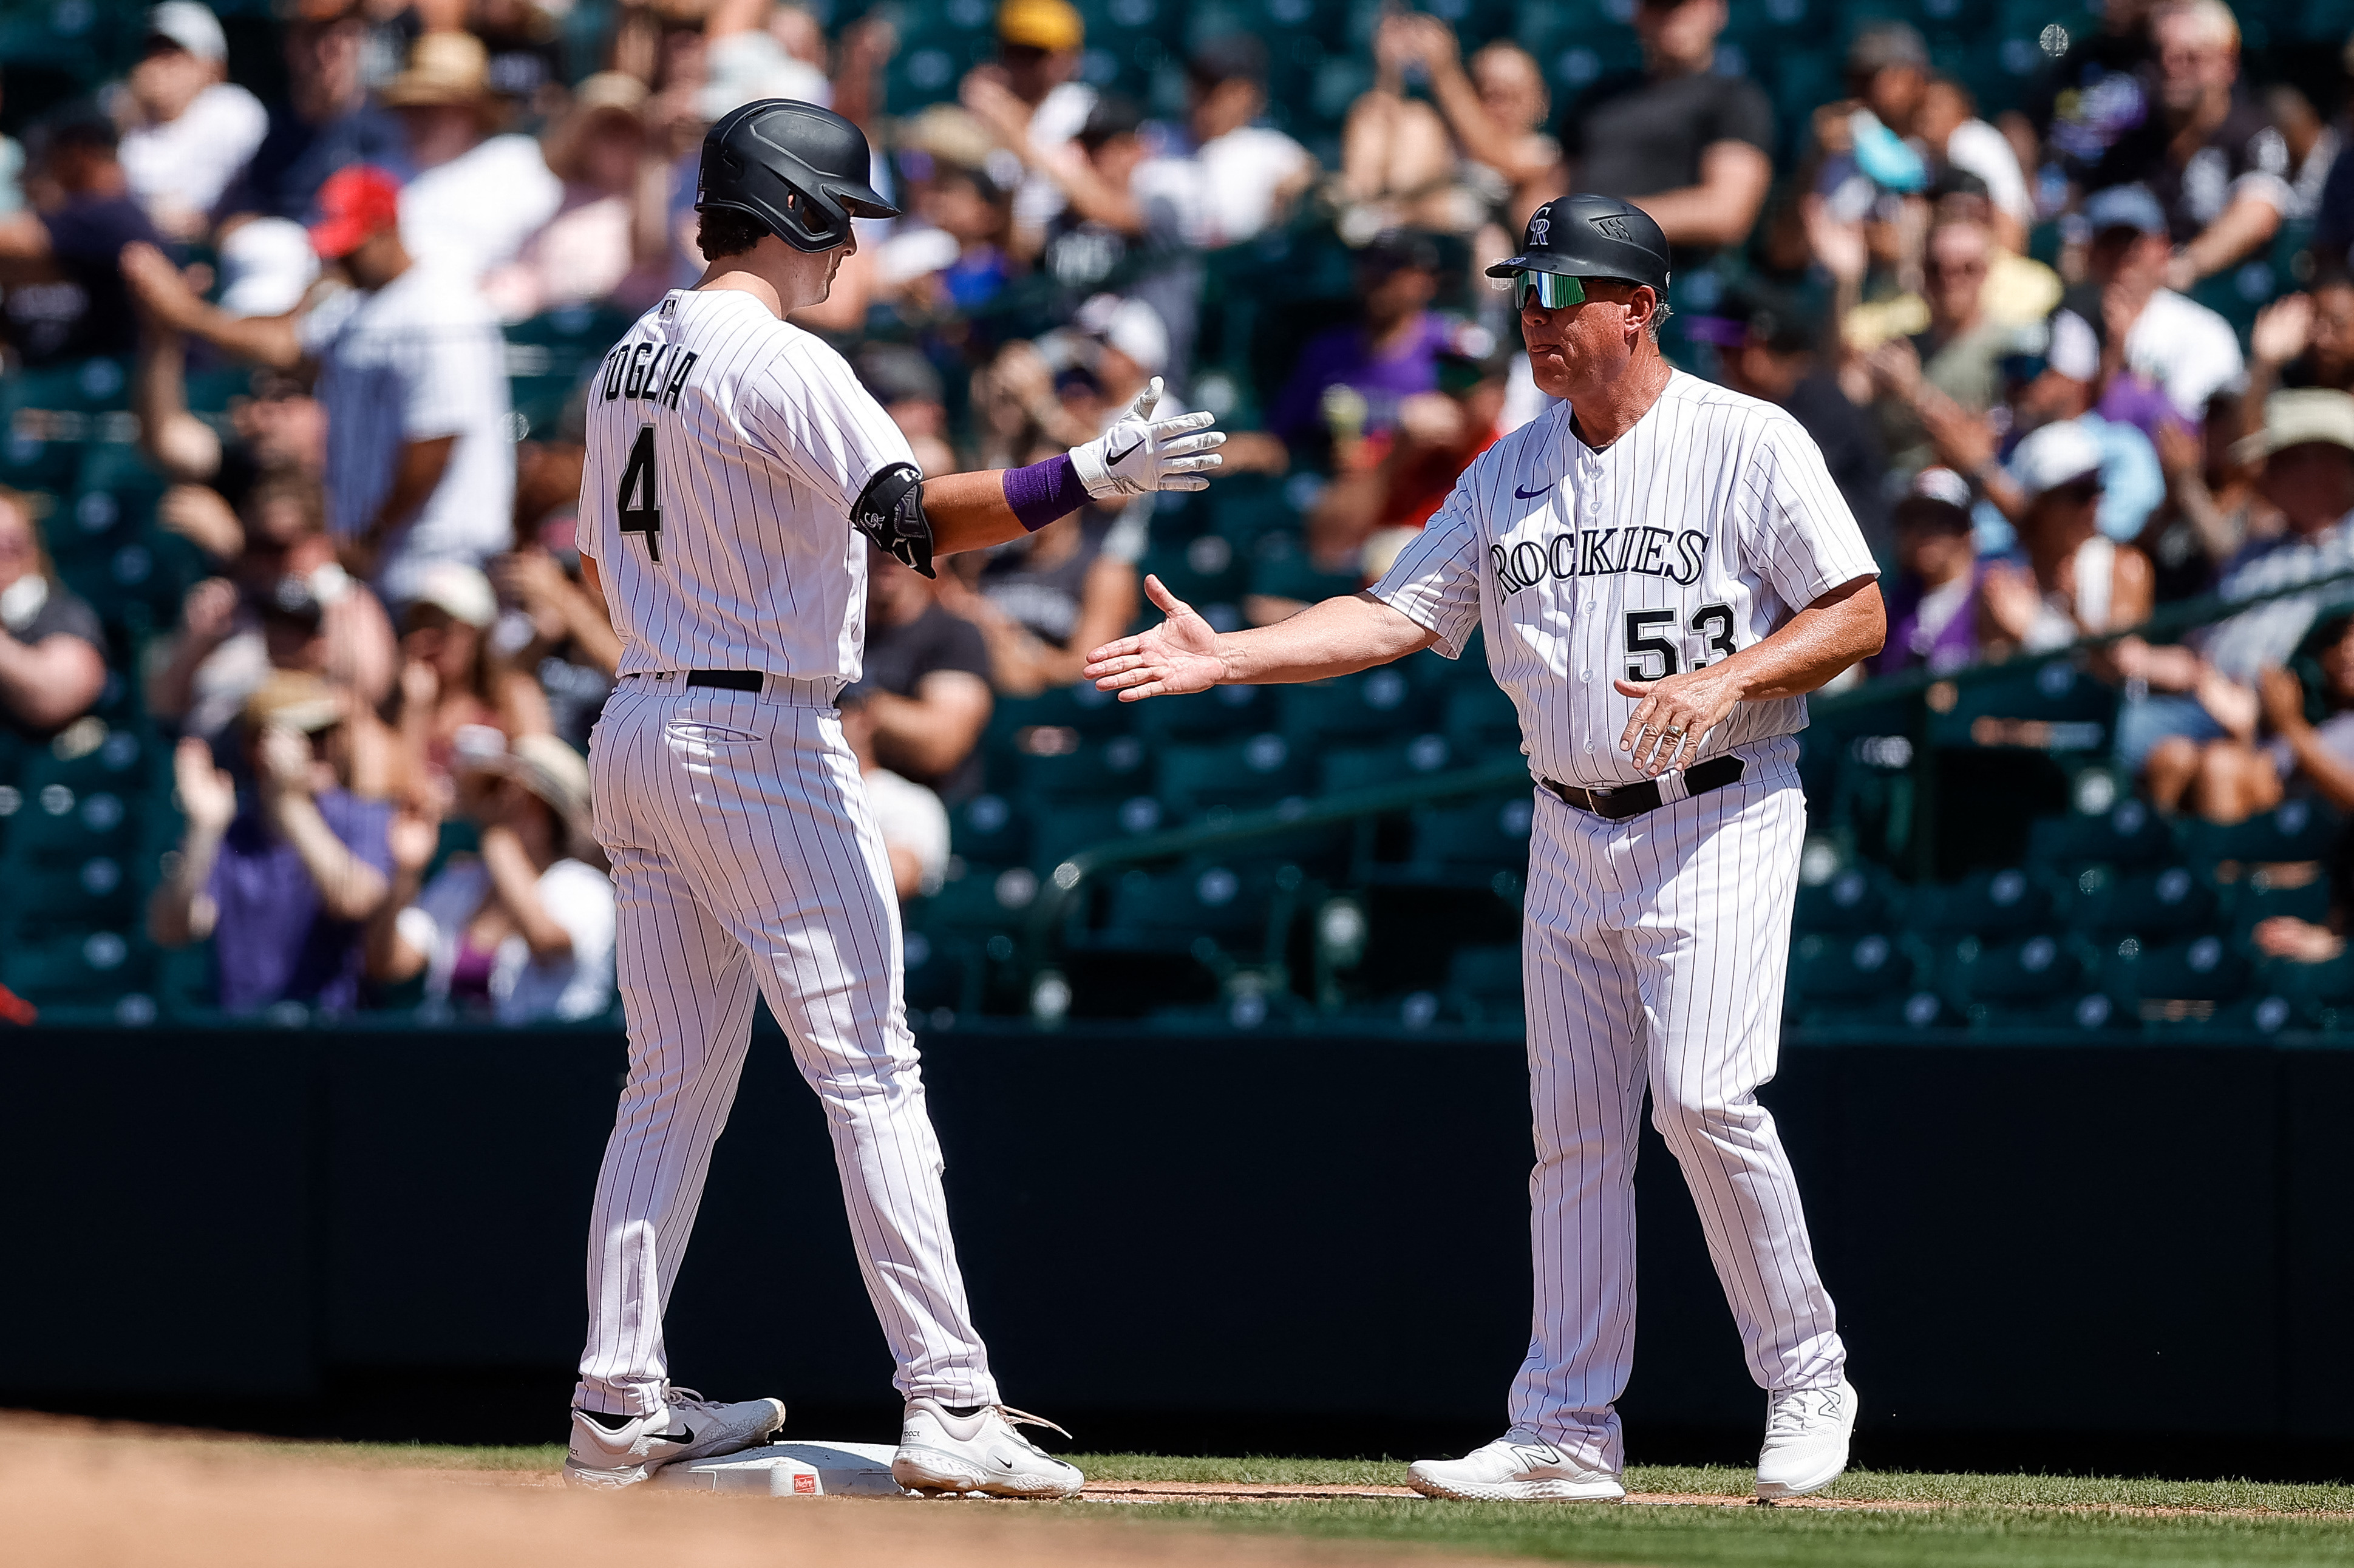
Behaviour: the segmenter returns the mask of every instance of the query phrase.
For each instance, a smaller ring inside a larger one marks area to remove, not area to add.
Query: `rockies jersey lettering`
[[[867,547],[848,524],[852,503],[879,470],[914,460],[905,438],[836,352],[738,291],[674,291],[640,320],[602,362],[590,394],[578,535],[581,552],[599,560],[623,651],[621,674],[703,668],[756,671],[802,679],[855,681],[863,668]]]
[[[1657,402],[1617,440],[1598,452],[1580,440],[1565,403],[1508,436],[1476,460],[1438,513],[1372,591],[1437,635],[1440,652],[1457,658],[1479,626],[1496,680],[1518,705],[1532,772],[1562,782],[1607,788],[1643,777],[1617,743],[1636,702],[1616,692],[1616,679],[1654,680],[1712,663],[1766,637],[1829,590],[1877,569],[1814,441],[1781,409],[1676,371]],[[1804,698],[1744,703],[1703,741],[1694,761],[1805,727]]]

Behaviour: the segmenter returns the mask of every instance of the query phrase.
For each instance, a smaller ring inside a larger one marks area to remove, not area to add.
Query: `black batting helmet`
[[[1609,278],[1649,286],[1664,298],[1670,288],[1669,246],[1658,223],[1639,207],[1616,198],[1581,193],[1556,198],[1540,207],[1531,217],[1521,253],[1486,269],[1488,277],[1507,279],[1522,271],[1542,271],[1586,278]]]
[[[854,122],[822,107],[793,100],[767,99],[742,105],[716,122],[704,138],[696,210],[727,209],[749,216],[786,243],[803,252],[820,252],[841,245],[850,238],[852,217],[892,217],[899,214],[871,185],[872,155],[865,136]]]

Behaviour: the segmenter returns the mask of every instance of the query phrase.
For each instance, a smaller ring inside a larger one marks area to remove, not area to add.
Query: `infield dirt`
[[[0,1515],[10,1563],[94,1568],[512,1568],[618,1562],[689,1562],[702,1568],[825,1564],[830,1568],[1006,1568],[1013,1563],[1052,1568],[1113,1563],[1185,1568],[1335,1568],[1339,1563],[1394,1563],[1409,1568],[1499,1561],[1388,1545],[1299,1541],[1139,1520],[1132,1512],[1039,1505],[839,1499],[780,1500],[638,1490],[615,1496],[568,1492],[553,1476],[530,1472],[369,1470],[290,1457],[254,1444],[31,1417],[0,1418]]]

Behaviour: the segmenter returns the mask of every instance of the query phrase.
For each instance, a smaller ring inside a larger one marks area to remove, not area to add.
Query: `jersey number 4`
[[[1633,681],[1657,681],[1677,673],[1686,665],[1678,645],[1655,632],[1676,623],[1677,612],[1670,609],[1629,610],[1625,619],[1625,646],[1629,658],[1626,667],[1627,678]],[[1702,606],[1685,625],[1702,642],[1702,653],[1689,662],[1691,670],[1703,669],[1712,662],[1708,655],[1728,656],[1738,651],[1734,633],[1734,619],[1732,608],[1720,602]]]
[[[661,524],[653,425],[642,426],[631,448],[620,477],[616,500],[619,530],[624,535],[633,533],[644,535],[650,559],[659,564]]]

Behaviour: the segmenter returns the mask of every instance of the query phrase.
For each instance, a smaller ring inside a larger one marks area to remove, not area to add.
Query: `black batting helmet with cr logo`
[[[823,252],[849,240],[852,217],[892,217],[899,214],[872,185],[872,156],[865,135],[850,120],[815,104],[783,99],[767,99],[742,105],[714,123],[704,139],[696,210],[728,209],[749,216],[791,247],[805,252]]]
[[[1531,217],[1521,253],[1487,268],[1487,276],[1505,279],[1524,271],[1548,272],[1584,278],[1609,278],[1649,286],[1662,297],[1668,293],[1670,277],[1669,246],[1658,223],[1640,208],[1620,199],[1581,193],[1556,198],[1540,207]]]

